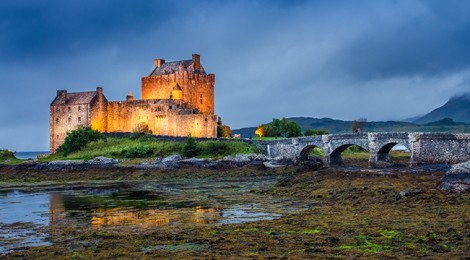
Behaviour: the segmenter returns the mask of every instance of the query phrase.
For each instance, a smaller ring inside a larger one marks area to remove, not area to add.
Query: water
[[[17,152],[15,153],[15,157],[19,159],[36,159],[38,155],[43,154],[49,154],[49,151],[34,151],[30,152]]]
[[[29,187],[0,187],[0,254],[26,246],[39,246],[53,243],[55,231],[68,227],[100,229],[116,229],[123,228],[142,229],[157,228],[166,225],[210,225],[229,224],[276,219],[292,211],[302,210],[310,206],[294,201],[282,200],[252,192],[275,184],[276,178],[223,178],[199,180],[154,182],[145,181],[117,182],[91,182],[62,185],[51,185],[33,188]]]

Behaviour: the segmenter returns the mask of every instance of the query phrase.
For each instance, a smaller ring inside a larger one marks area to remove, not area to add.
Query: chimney
[[[67,92],[67,90],[57,90],[57,96],[59,96],[64,95],[66,98]]]
[[[103,88],[102,87],[98,87],[97,86],[96,91],[99,95],[102,95],[103,93]]]
[[[126,97],[126,100],[129,101],[133,101],[134,99],[134,97],[131,91],[129,91]]]
[[[193,62],[194,66],[194,70],[195,70],[199,71],[201,69],[200,56],[199,54],[193,54],[192,57]]]
[[[159,67],[165,63],[165,60],[163,59],[155,59],[154,62],[155,67]]]

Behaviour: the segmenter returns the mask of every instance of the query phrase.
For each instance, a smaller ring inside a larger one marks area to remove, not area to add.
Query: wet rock
[[[376,168],[388,168],[393,167],[396,165],[392,162],[381,161],[377,161],[374,166]]]
[[[312,158],[312,159],[299,162],[302,167],[302,170],[307,171],[314,171],[323,168],[324,165],[322,160],[318,158]]]
[[[421,189],[417,188],[418,189],[413,189],[411,190],[407,189],[400,191],[399,195],[400,197],[413,196],[418,194],[421,193]]]
[[[203,167],[207,166],[210,162],[212,160],[207,159],[191,158],[187,159],[186,159],[178,161],[178,164],[183,166],[187,165],[188,166]]]
[[[161,159],[160,163],[164,164],[168,164],[176,162],[180,160],[182,160],[182,156],[180,155],[170,155],[172,156],[163,157],[165,158]]]
[[[87,163],[96,165],[97,164],[103,165],[104,164],[117,164],[119,161],[117,159],[105,157],[103,156],[99,156],[87,161]]]
[[[445,190],[458,193],[463,193],[470,192],[470,161],[462,163],[453,165],[446,173],[444,177],[443,177],[439,186],[439,189]]]

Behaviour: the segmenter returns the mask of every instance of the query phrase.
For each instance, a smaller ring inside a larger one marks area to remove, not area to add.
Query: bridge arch
[[[407,151],[411,151],[408,143],[396,140],[395,141],[391,141],[387,143],[383,143],[378,146],[379,147],[380,147],[377,152],[377,161],[391,162],[393,161],[391,156],[390,153],[390,152],[394,146],[395,147],[396,145],[400,145],[405,147],[409,150]]]
[[[322,155],[316,156],[315,157],[322,159],[326,156],[327,153],[325,152],[323,148],[317,145],[313,144],[310,144],[301,149],[299,160],[302,161],[310,160],[312,157],[311,155],[312,151],[317,150],[321,151]]]
[[[343,159],[341,155],[346,149],[354,145],[355,145],[369,152],[369,147],[363,144],[359,143],[360,144],[354,143],[345,143],[347,144],[343,144],[335,148],[329,155],[329,161],[331,165],[339,164],[343,164]]]

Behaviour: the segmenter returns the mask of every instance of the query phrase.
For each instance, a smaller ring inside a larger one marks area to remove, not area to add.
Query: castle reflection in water
[[[50,225],[58,224],[67,221],[77,221],[84,222],[94,228],[98,229],[106,227],[125,225],[131,225],[146,228],[155,227],[175,222],[182,223],[186,223],[209,224],[217,222],[221,216],[221,211],[215,208],[194,207],[167,209],[148,209],[142,210],[134,208],[117,207],[111,208],[95,208],[91,205],[82,205],[82,208],[68,209],[64,205],[69,196],[64,196],[60,193],[50,193],[49,221]],[[72,213],[78,211],[87,211],[82,217],[71,217]]]

